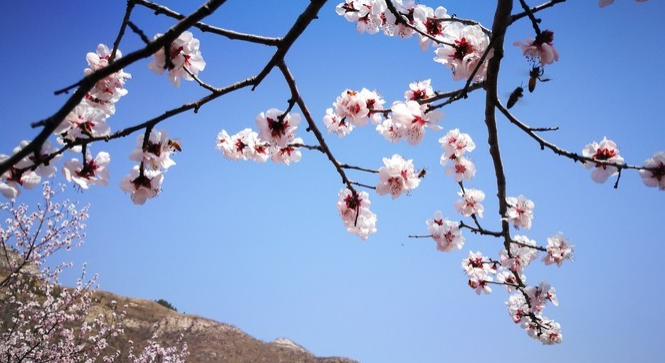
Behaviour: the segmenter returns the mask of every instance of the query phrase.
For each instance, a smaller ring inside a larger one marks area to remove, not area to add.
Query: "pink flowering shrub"
[[[0,224],[0,342],[1,362],[6,363],[33,362],[91,363],[100,361],[112,362],[124,354],[110,347],[109,342],[120,337],[123,333],[122,321],[125,314],[112,301],[109,314],[100,313],[94,314],[92,308],[97,276],[87,279],[85,264],[75,287],[70,288],[59,286],[59,275],[73,264],[67,262],[51,267],[47,262],[58,252],[79,246],[83,243],[85,223],[88,217],[88,206],[80,208],[70,200],[56,201],[54,197],[61,187],[54,189],[47,183],[43,183],[43,202],[38,205],[35,211],[30,212],[27,204],[0,203],[0,214],[5,218]],[[138,356],[132,349],[124,353],[131,363],[145,363],[162,362],[183,363],[187,352],[186,343],[178,341],[176,345],[169,347],[161,347],[153,336]]]

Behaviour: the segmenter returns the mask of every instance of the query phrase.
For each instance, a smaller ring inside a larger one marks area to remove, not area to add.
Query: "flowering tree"
[[[378,170],[341,162],[327,142],[321,127],[343,139],[357,128],[373,124],[379,134],[389,142],[419,145],[427,135],[440,130],[444,107],[465,100],[469,95],[484,92],[484,120],[488,137],[487,145],[496,183],[491,188],[498,200],[498,210],[491,213],[500,226],[490,229],[480,222],[490,214],[484,207],[485,191],[471,187],[477,169],[470,155],[481,144],[462,128],[451,128],[440,140],[440,162],[458,187],[459,200],[452,207],[461,214],[460,220],[448,220],[440,210],[426,221],[428,234],[411,236],[435,239],[438,250],[448,252],[462,248],[466,241],[463,231],[496,239],[501,250],[494,258],[472,250],[461,263],[470,287],[479,294],[492,292],[492,285],[502,285],[511,294],[506,302],[510,316],[532,337],[547,345],[562,342],[560,325],[543,314],[546,303],[559,304],[554,289],[546,281],[527,286],[525,269],[542,254],[544,264],[560,266],[573,256],[573,245],[561,231],[540,244],[523,233],[532,227],[535,203],[519,193],[509,196],[499,139],[498,117],[503,117],[543,148],[592,169],[591,178],[599,184],[613,178],[617,188],[622,171],[637,171],[647,186],[665,189],[665,152],[658,151],[641,165],[625,162],[613,140],[592,141],[578,153],[557,146],[542,135],[555,131],[557,127],[533,127],[518,118],[511,110],[527,91],[522,85],[514,89],[504,104],[498,85],[504,52],[517,51],[524,56],[528,92],[536,92],[547,79],[547,70],[556,67],[561,55],[554,45],[555,30],[541,28],[547,10],[566,2],[554,0],[535,5],[520,1],[498,0],[491,26],[456,16],[443,7],[434,8],[411,1],[349,0],[338,4],[335,12],[356,26],[358,32],[401,38],[416,38],[421,49],[433,51],[434,61],[449,69],[453,80],[463,82],[461,87],[446,91],[435,91],[431,79],[411,82],[403,100],[387,103],[378,92],[366,88],[343,90],[318,122],[311,113],[285,58],[292,46],[317,16],[325,1],[311,1],[283,38],[274,38],[231,31],[201,22],[225,2],[211,0],[187,16],[146,0],[130,0],[114,46],[99,45],[95,52],[87,53],[86,77],[59,93],[73,92],[64,105],[51,116],[32,125],[42,130],[34,140],[20,144],[0,165],[3,180],[0,190],[8,198],[16,198],[23,187],[29,189],[56,172],[53,166],[68,149],[80,155],[62,163],[63,176],[83,189],[108,183],[110,155],[102,150],[94,155],[89,151],[96,144],[138,133],[136,148],[128,154],[137,164],[119,183],[135,204],[142,204],[161,193],[165,171],[175,164],[171,156],[183,149],[179,141],[155,126],[189,110],[197,111],[213,100],[242,89],[258,87],[273,70],[280,74],[290,93],[285,109],[269,108],[255,117],[255,130],[249,127],[233,134],[221,129],[215,145],[227,159],[290,164],[299,162],[305,149],[322,153],[339,176],[344,187],[338,192],[337,208],[345,228],[365,240],[376,231],[377,216],[371,209],[369,190],[394,199],[413,192],[422,182],[427,170],[414,166],[418,163],[391,152]],[[125,87],[131,76],[122,69],[151,56],[147,67],[159,74],[166,74],[173,86],[180,87],[183,80],[195,82],[208,93],[198,100],[170,109],[156,117],[112,132],[107,120],[115,113],[116,103],[128,93]],[[232,39],[275,48],[272,57],[256,75],[220,88],[199,78],[206,68],[201,45],[191,27]],[[151,39],[131,19],[136,6],[152,9],[156,14],[180,20],[173,27]],[[122,57],[118,48],[130,28],[147,45]],[[533,31],[512,44],[505,39],[506,30],[519,22],[529,22]],[[358,171],[378,175],[378,181],[370,185],[350,179],[349,173]],[[311,136],[307,142],[297,131],[302,122]],[[599,6],[607,6],[612,1],[600,1]],[[54,136],[57,148],[47,140]]]
[[[79,208],[76,204],[67,200],[59,202],[54,199],[56,192],[47,182],[43,184],[43,203],[37,204],[37,210],[30,212],[26,204],[0,203],[0,210],[6,218],[0,226],[0,348],[3,363],[56,362],[113,362],[124,354],[120,351],[112,348],[109,343],[123,334],[122,321],[124,313],[116,311],[115,301],[108,307],[110,314],[100,313],[95,315],[93,309],[97,275],[87,281],[85,265],[75,287],[66,289],[59,285],[59,277],[63,271],[73,265],[65,263],[55,266],[48,266],[47,261],[59,251],[79,246],[83,243],[85,223],[88,217],[88,207]],[[136,363],[165,362],[182,363],[187,353],[187,344],[163,348],[154,336],[137,355],[131,346],[130,351],[125,353],[129,361]]]

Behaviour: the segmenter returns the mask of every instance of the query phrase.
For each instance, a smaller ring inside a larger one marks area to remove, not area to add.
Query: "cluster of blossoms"
[[[510,315],[515,323],[520,324],[526,331],[529,336],[540,341],[544,344],[557,344],[562,342],[561,325],[541,315],[548,301],[558,307],[558,301],[555,289],[544,281],[537,286],[524,286],[526,278],[523,272],[530,262],[537,258],[538,252],[535,241],[523,236],[515,236],[511,244],[510,252],[503,250],[500,254],[500,261],[494,261],[484,256],[479,252],[470,251],[468,257],[462,260],[462,268],[467,275],[469,285],[478,294],[484,293],[488,294],[492,292],[491,284],[503,284],[508,292],[514,292],[506,303]],[[565,259],[572,259],[572,246],[564,239],[562,233],[558,234],[548,239],[547,256],[542,260],[547,264],[551,264],[556,257],[558,266]],[[495,274],[497,282],[493,282]]]
[[[85,222],[88,217],[88,206],[80,208],[75,203],[68,200],[60,201],[55,200],[56,193],[64,190],[64,185],[54,189],[45,181],[42,192],[43,200],[33,212],[24,204],[0,203],[0,213],[10,216],[0,222],[0,267],[3,271],[0,283],[0,348],[3,363],[32,362],[59,362],[66,363],[103,361],[110,363],[120,359],[122,352],[116,349],[113,340],[121,339],[123,332],[122,322],[125,312],[117,312],[116,302],[111,300],[109,313],[98,312],[95,292],[97,275],[87,281],[85,264],[75,287],[67,288],[59,286],[59,278],[65,269],[73,265],[62,263],[54,267],[45,267],[47,260],[57,253],[81,245],[85,236]],[[140,355],[133,354],[133,344],[127,354],[127,363],[149,363],[159,361],[175,363],[183,363],[188,352],[186,344],[180,341],[169,347],[161,347],[155,337],[147,340],[147,344]]]
[[[441,165],[446,166],[446,175],[453,175],[454,180],[457,182],[464,180],[471,180],[475,175],[476,170],[475,165],[463,155],[467,152],[472,152],[475,148],[475,144],[467,133],[460,133],[458,129],[452,129],[445,136],[439,139],[441,147],[445,150],[440,159]]]
[[[333,108],[327,108],[323,121],[330,133],[335,133],[341,138],[347,135],[357,126],[365,126],[370,119],[373,124],[381,123],[382,118],[382,114],[374,111],[381,111],[385,102],[377,92],[363,88],[361,91],[356,91],[347,89],[339,96],[333,104]]]
[[[120,186],[123,191],[130,193],[131,200],[136,204],[144,204],[146,200],[157,196],[161,190],[161,186],[163,179],[163,173],[176,163],[169,157],[181,149],[180,144],[175,140],[169,138],[167,131],[160,131],[152,129],[147,138],[143,135],[138,136],[136,142],[136,147],[130,154],[129,159],[141,163],[134,166],[128,175],[125,175],[121,181]]]
[[[483,293],[488,294],[492,292],[490,285],[493,280],[492,275],[496,273],[496,266],[487,257],[483,256],[481,252],[475,252],[470,251],[468,257],[462,260],[462,268],[469,278],[468,283],[469,286],[474,289],[477,294]]]
[[[508,207],[505,218],[508,221],[513,223],[514,227],[518,229],[521,227],[530,230],[534,216],[533,213],[534,203],[530,200],[526,199],[523,195],[516,197],[507,197],[506,200]]]
[[[193,76],[197,76],[199,72],[204,70],[206,63],[203,59],[199,50],[200,42],[198,39],[194,38],[192,32],[187,31],[180,33],[179,37],[170,44],[168,59],[163,48],[153,54],[153,60],[148,64],[148,68],[161,76],[166,68],[168,71],[168,78],[176,87],[180,87],[180,78],[190,81],[194,80]],[[163,34],[157,34],[153,39],[158,39]]]
[[[395,101],[389,110],[382,109],[385,102],[376,91],[370,91],[364,88],[360,91],[346,90],[339,96],[333,104],[333,108],[327,109],[323,121],[329,132],[337,134],[341,138],[347,135],[357,126],[364,126],[370,121],[376,125],[376,131],[387,140],[395,143],[405,139],[410,145],[416,145],[423,139],[426,129],[438,130],[442,128],[437,125],[443,116],[442,111],[429,111],[427,103],[420,105],[419,101],[425,100],[435,95],[429,80],[410,83],[409,90],[405,92],[405,101]]]
[[[424,52],[431,44],[435,49],[436,56],[433,61],[444,64],[452,70],[454,80],[469,79],[473,73],[473,79],[478,81],[484,79],[488,60],[492,55],[487,55],[482,65],[480,62],[490,43],[488,36],[479,25],[466,25],[459,22],[449,16],[446,9],[442,7],[432,8],[425,5],[419,4],[412,0],[397,0],[392,2],[399,18],[389,8],[385,0],[348,0],[337,5],[336,10],[337,14],[344,17],[350,22],[355,22],[359,33],[367,32],[372,35],[381,31],[388,36],[398,36],[402,38],[411,38],[414,34],[418,36],[420,47]]]
[[[442,217],[442,211],[436,211],[433,218],[426,221],[428,231],[437,244],[437,250],[444,252],[449,252],[455,249],[461,249],[465,243],[465,239],[461,232],[460,225],[458,222],[450,221]]]
[[[564,236],[561,232],[559,232],[552,236],[547,239],[548,243],[546,250],[546,256],[542,260],[546,266],[548,265],[556,263],[559,268],[565,260],[572,260],[574,255],[573,252],[573,246]]]
[[[538,251],[536,248],[536,242],[525,236],[520,235],[516,235],[511,242],[510,247],[510,251],[503,249],[505,250],[500,251],[499,255],[501,266],[522,277],[525,268],[534,260],[538,257]]]
[[[521,325],[527,332],[529,336],[540,341],[544,344],[557,344],[562,342],[562,336],[560,324],[541,315],[547,302],[551,302],[553,305],[558,306],[558,302],[555,290],[547,282],[543,281],[537,286],[530,286],[524,289],[524,292],[518,292],[511,295],[506,303],[510,314],[514,322]]]
[[[343,222],[349,233],[356,234],[366,241],[369,235],[376,232],[376,224],[377,218],[375,214],[369,210],[371,203],[367,192],[355,192],[347,188],[345,188],[339,191],[339,198],[337,203],[337,207]]]
[[[420,179],[415,172],[412,160],[405,160],[402,156],[395,154],[389,159],[383,157],[384,166],[378,169],[380,181],[376,188],[376,192],[380,195],[390,194],[394,200],[402,194],[414,189],[420,184]]]
[[[51,159],[47,166],[42,160],[57,151],[55,147],[47,140],[42,147],[38,157],[32,155],[21,160],[12,168],[0,176],[0,194],[9,199],[13,200],[20,194],[21,188],[32,189],[40,183],[42,178],[51,178],[56,172],[56,168],[52,164],[56,162],[60,159],[60,154]],[[14,155],[30,143],[26,140],[22,140],[18,147],[14,148],[13,153]],[[0,154],[0,163],[9,158],[9,155]]]
[[[72,110],[54,132],[57,136],[60,144],[66,145],[80,139],[89,139],[110,136],[111,129],[107,123],[107,118],[115,113],[115,103],[128,92],[124,87],[126,80],[132,76],[121,70],[97,82],[82,102]],[[100,152],[93,158],[89,150],[85,150],[78,146],[70,149],[75,152],[82,152],[83,160],[76,158],[71,158],[63,164],[62,172],[68,182],[73,182],[82,189],[88,189],[90,185],[107,185],[109,176],[107,166],[110,161],[110,155],[106,152]],[[111,51],[106,45],[99,44],[95,53],[88,53],[86,57],[89,67],[84,72],[87,76],[108,66],[110,61]],[[116,53],[116,59],[122,57],[119,49]]]
[[[258,115],[255,121],[260,133],[258,133],[249,128],[243,130],[231,136],[223,129],[217,136],[216,148],[220,150],[225,157],[231,160],[251,160],[262,163],[270,158],[276,163],[283,163],[287,165],[300,161],[301,153],[298,146],[303,144],[303,139],[294,137],[300,120],[300,115],[286,112],[273,108]]]

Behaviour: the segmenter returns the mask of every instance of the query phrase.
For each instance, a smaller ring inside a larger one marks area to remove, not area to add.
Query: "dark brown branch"
[[[531,21],[533,27],[536,34],[536,39],[538,39],[541,33],[541,32],[539,25],[538,26],[539,20],[535,18],[535,16],[524,0],[519,0],[522,7],[527,15]]]
[[[217,88],[204,82],[190,71],[188,68],[183,66],[183,69],[202,87],[214,93],[219,91],[221,90]]]
[[[554,131],[558,131],[559,129],[559,127],[530,127],[529,129],[534,132],[543,132]]]
[[[479,81],[467,87],[467,86],[461,89],[444,93],[438,93],[434,96],[427,99],[417,101],[421,104],[426,104],[434,102],[443,99],[447,99],[446,101],[440,104],[436,105],[430,105],[427,110],[427,112],[440,108],[441,108],[458,100],[464,98],[465,95],[476,90],[484,88],[485,82],[483,81]]]
[[[130,27],[133,32],[139,36],[144,43],[149,44],[150,42],[150,40],[141,29],[132,22],[130,21],[128,21],[127,25]]]
[[[446,42],[436,38],[425,32],[424,32],[408,22],[404,18],[405,15],[400,13],[395,7],[391,0],[387,0],[386,3],[388,10],[395,16],[397,24],[401,24],[413,30],[417,33],[423,36],[428,38],[436,43],[450,46],[455,47],[455,44]]]
[[[156,52],[166,44],[169,44],[193,24],[209,15],[225,2],[225,0],[210,0],[184,19],[173,26],[161,37],[155,40],[142,49],[131,53],[119,59],[115,62],[85,77],[78,83],[79,87],[56,113],[44,120],[31,124],[33,128],[43,126],[41,132],[25,147],[0,164],[0,175],[7,171],[13,166],[31,153],[38,154],[42,146],[48,138],[69,113],[76,107],[97,82],[133,63],[141,59],[147,58]]]
[[[358,183],[360,182],[351,181],[351,184],[362,187],[374,190],[376,190],[376,186],[371,186],[366,184]]]
[[[124,17],[122,23],[115,41],[114,40],[112,51],[108,61],[110,65],[114,62],[120,43],[124,35],[126,27],[129,22],[130,16],[135,4],[133,0],[128,0],[126,9]]]
[[[161,115],[137,125],[118,131],[109,136],[93,138],[85,140],[85,143],[89,143],[94,141],[109,140],[127,136],[132,133],[145,128],[153,127],[162,121],[181,113],[191,110],[197,112],[200,107],[209,102],[217,98],[229,93],[254,84],[256,83],[256,77],[252,77],[236,83],[227,87],[220,89],[218,89],[213,93],[196,101],[185,104],[177,108],[167,111]]]
[[[353,195],[357,195],[357,194],[346,174],[341,166],[337,161],[328,147],[322,134],[318,128],[298,90],[295,79],[286,65],[283,60],[276,66],[278,66],[284,77],[288,85],[292,95],[292,99],[296,100],[296,102],[301,110],[308,124],[310,130],[313,132],[323,151],[335,168],[340,176],[344,184],[346,184],[348,189],[352,191]]]
[[[509,23],[512,6],[512,0],[499,0],[495,14],[492,31],[494,41],[492,47],[494,53],[492,58],[488,62],[486,82],[485,121],[488,132],[488,137],[489,151],[494,165],[497,188],[497,196],[499,204],[499,214],[501,217],[505,216],[507,211],[506,192],[506,179],[502,162],[499,144],[498,133],[494,103],[497,98],[498,79],[501,61],[503,57],[503,48],[505,33]],[[509,233],[509,225],[506,220],[502,220],[502,227],[501,231],[504,237],[504,248],[509,251],[510,236]]]
[[[465,25],[473,26],[477,26],[481,28],[483,32],[487,35],[491,35],[491,30],[488,29],[483,26],[478,22],[470,19],[466,19],[460,18],[454,15],[450,17],[452,18],[447,18],[437,19],[437,21],[444,22],[457,22],[461,23]]]
[[[369,169],[356,166],[352,166],[347,164],[341,164],[340,167],[346,169],[350,169],[362,171],[370,173],[374,173],[377,174],[380,172],[377,170]]]
[[[513,240],[511,240],[511,243],[522,247],[525,247],[533,249],[544,252],[547,252],[547,250],[545,247],[539,246],[534,246],[530,245],[520,242]]]
[[[540,144],[541,151],[546,148],[554,152],[555,154],[569,158],[576,162],[590,162],[599,165],[610,166],[615,167],[619,170],[623,169],[646,170],[652,170],[643,166],[639,166],[626,164],[619,164],[601,160],[599,160],[568,151],[557,146],[545,140],[534,132],[538,129],[531,128],[519,120],[496,99],[495,101],[496,107],[511,123],[515,125]]]
[[[471,232],[483,235],[487,235],[497,237],[503,237],[503,233],[494,231],[491,231],[481,228],[477,223],[475,227],[467,224],[462,221],[460,221],[459,227],[462,228],[466,228],[470,230],[471,230]]]
[[[537,6],[530,8],[530,14],[534,14],[545,9],[553,6],[557,4],[565,2],[567,0],[552,0]],[[511,19],[510,24],[511,24],[520,19],[528,15],[529,14],[525,11],[511,16]]]
[[[252,88],[255,89],[270,72],[273,68],[283,62],[284,58],[288,51],[295,41],[304,31],[308,27],[312,20],[316,19],[318,12],[327,0],[312,0],[305,10],[298,18],[292,27],[279,44],[278,49],[271,59],[261,72],[257,75],[257,84]]]
[[[293,147],[300,148],[304,148],[310,150],[315,150],[320,152],[325,153],[322,147],[317,145],[310,145],[299,143],[293,143],[288,145]]]
[[[271,46],[275,46],[279,45],[281,40],[278,38],[272,38],[249,34],[240,33],[216,27],[201,22],[197,22],[191,26],[198,28],[204,32],[208,32],[220,35],[233,40],[238,40]],[[176,12],[164,6],[145,0],[134,0],[137,4],[153,10],[156,15],[162,14],[172,18],[180,20],[185,17],[181,14]]]

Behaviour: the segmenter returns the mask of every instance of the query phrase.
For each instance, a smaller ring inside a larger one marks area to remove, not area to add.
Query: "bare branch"
[[[233,40],[238,40],[271,46],[278,46],[282,40],[278,38],[272,38],[249,34],[240,33],[216,27],[201,22],[197,22],[191,26],[198,28],[204,32],[208,32],[220,35]],[[182,20],[185,16],[166,7],[146,0],[134,0],[135,3],[155,11],[156,15],[162,14],[178,20]]]
[[[495,101],[496,107],[511,123],[515,125],[536,141],[539,143],[541,150],[547,148],[554,152],[555,154],[569,158],[576,162],[590,162],[598,165],[611,166],[615,167],[619,170],[625,169],[644,170],[652,170],[644,166],[640,166],[625,164],[619,164],[602,160],[598,160],[565,150],[545,140],[534,132],[539,131],[543,131],[536,128],[531,128],[519,120],[496,99]]]
[[[346,169],[350,169],[362,171],[370,173],[374,173],[377,174],[380,172],[377,170],[369,169],[356,166],[352,166],[347,164],[341,164],[340,167]]]
[[[127,24],[128,25],[131,14],[135,4],[134,0],[128,0],[126,9],[124,17],[116,39],[113,44],[113,48],[110,56],[108,61],[110,65],[114,62],[119,45],[124,35]]]
[[[337,161],[328,147],[322,134],[318,128],[299,92],[294,77],[282,59],[278,66],[284,77],[288,85],[292,95],[292,99],[296,100],[296,102],[301,110],[308,124],[309,128],[314,134],[322,149],[339,174],[344,184],[346,184],[348,189],[351,190],[356,196],[356,192],[346,174],[341,166]]]

